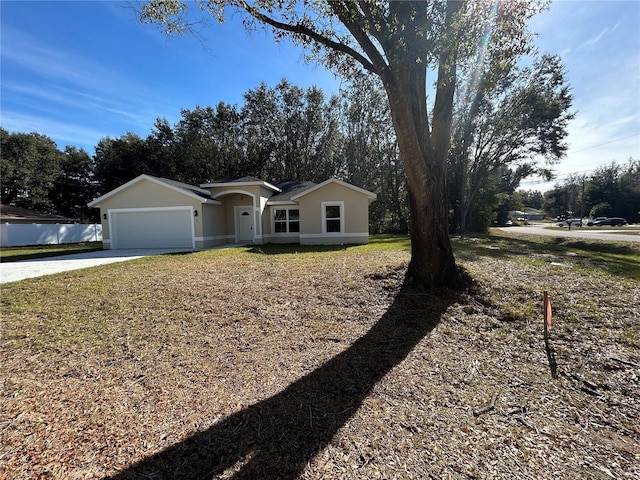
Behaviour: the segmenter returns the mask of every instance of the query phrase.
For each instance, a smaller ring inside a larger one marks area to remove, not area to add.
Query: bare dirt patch
[[[459,259],[477,281],[470,292],[429,294],[401,288],[409,253],[400,249],[349,248],[335,251],[275,254],[277,249],[240,250],[159,257],[3,286],[0,421],[0,478],[255,478],[350,479],[397,478],[638,478],[640,474],[640,283],[599,271],[557,266],[513,251],[463,250]],[[555,308],[552,340],[558,365],[558,378],[551,377],[542,339],[542,290],[549,290]]]

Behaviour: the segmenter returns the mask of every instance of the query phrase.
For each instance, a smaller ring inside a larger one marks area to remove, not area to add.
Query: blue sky
[[[541,52],[547,52],[559,55],[565,64],[568,81],[572,88],[576,116],[569,126],[569,149],[566,157],[556,168],[558,181],[562,181],[569,173],[590,174],[597,168],[615,161],[622,163],[631,158],[640,159],[640,0],[616,1],[584,1],[557,1],[552,3],[550,9],[535,17],[530,24],[532,30],[539,33],[536,42]],[[546,190],[552,187],[554,182],[544,184],[532,180],[523,182],[522,188]]]
[[[323,67],[303,62],[303,51],[287,43],[275,44],[269,34],[259,31],[248,36],[238,18],[230,18],[223,26],[214,22],[202,31],[203,42],[191,36],[169,37],[153,26],[140,24],[126,2],[72,1],[2,1],[0,5],[1,37],[0,60],[0,126],[12,132],[36,131],[54,139],[60,147],[74,145],[93,153],[99,139],[106,136],[116,137],[130,131],[146,137],[150,132],[157,117],[166,117],[172,124],[179,120],[181,108],[214,105],[221,101],[241,105],[243,93],[263,82],[273,87],[283,78],[302,87],[319,86],[328,94],[338,91],[341,82]],[[569,154],[556,169],[560,180],[569,173],[590,173],[599,166],[640,157],[640,0],[620,1],[583,1],[554,1],[550,9],[534,19],[530,27],[539,34],[536,40],[541,52],[558,54],[563,58],[573,93],[576,116],[569,128]],[[523,184],[524,188],[548,189],[551,185],[530,181]]]

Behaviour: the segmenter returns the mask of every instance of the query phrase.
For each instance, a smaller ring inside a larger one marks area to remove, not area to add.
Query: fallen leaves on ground
[[[640,284],[601,272],[553,265],[550,261],[478,254],[461,256],[460,262],[476,281],[468,293],[435,295],[401,288],[409,253],[402,251],[349,248],[325,252],[272,255],[253,249],[158,257],[3,286],[0,421],[0,478],[236,478],[369,479],[480,478],[638,478],[640,474]],[[550,293],[555,314],[551,338],[558,366],[557,379],[551,376],[542,338],[542,291]]]

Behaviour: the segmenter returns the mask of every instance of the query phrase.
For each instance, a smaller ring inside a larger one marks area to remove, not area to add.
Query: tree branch
[[[282,22],[270,17],[248,3],[244,0],[240,0],[239,4],[245,11],[258,20],[277,29],[294,34],[306,37],[322,45],[345,54],[353,58],[367,70],[373,73],[378,73],[371,61],[349,46],[331,39],[302,24],[290,24]]]
[[[350,32],[371,61],[371,66],[374,68],[368,70],[381,76],[383,75],[388,65],[384,58],[363,29],[357,19],[366,20],[362,13],[358,10],[356,4],[349,1],[342,2],[334,1],[330,1],[329,5],[334,13]]]
[[[384,38],[388,31],[387,24],[387,20],[379,15],[379,10],[375,12],[371,7],[372,3],[366,0],[359,0],[358,4],[369,24],[369,30],[371,35],[379,42]]]
[[[446,8],[445,27],[446,45],[439,59],[437,89],[433,112],[433,127],[434,151],[439,158],[446,158],[450,143],[450,136],[456,78],[456,44],[452,40],[454,19],[461,8],[463,2],[454,0],[448,0]]]

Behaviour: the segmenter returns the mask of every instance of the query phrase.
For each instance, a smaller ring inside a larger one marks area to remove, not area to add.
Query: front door
[[[253,207],[248,207],[246,208],[239,208],[237,211],[238,239],[239,242],[254,242],[253,213]]]

